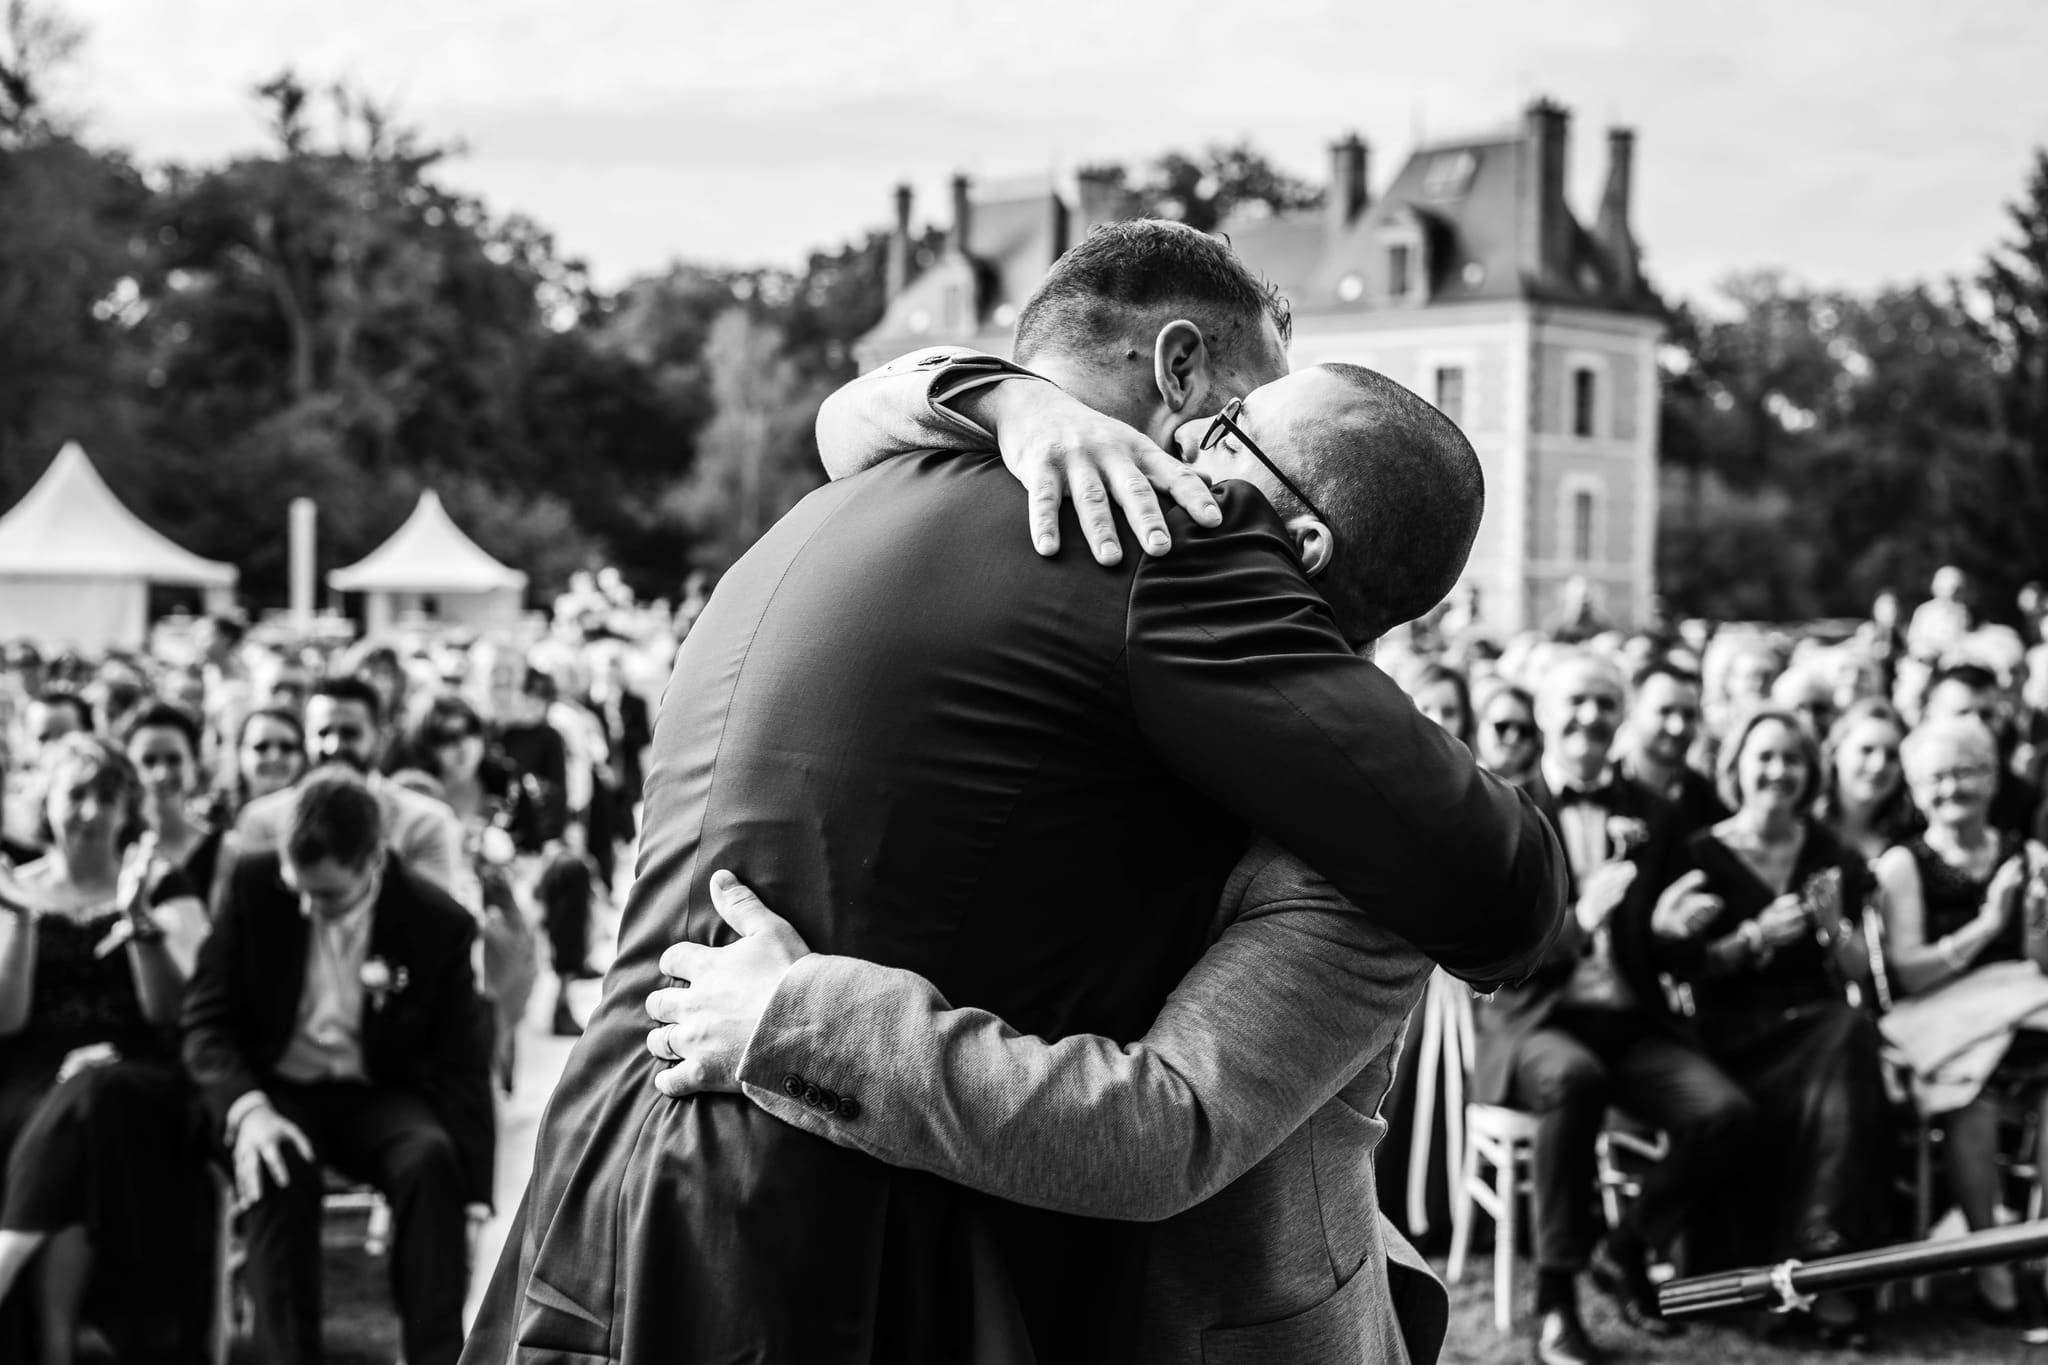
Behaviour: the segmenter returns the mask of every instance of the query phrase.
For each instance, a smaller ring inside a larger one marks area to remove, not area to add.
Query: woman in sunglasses
[[[1534,780],[1542,750],[1535,723],[1533,698],[1523,688],[1500,680],[1490,680],[1477,691],[1474,753],[1481,765],[1505,780],[1525,788]]]

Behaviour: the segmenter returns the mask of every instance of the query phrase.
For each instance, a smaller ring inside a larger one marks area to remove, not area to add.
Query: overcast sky
[[[1590,222],[1605,168],[1604,125],[1638,129],[1635,224],[1653,275],[1668,292],[1697,297],[1729,271],[1779,264],[1809,282],[1857,287],[1968,270],[2005,230],[2001,204],[2020,190],[2032,148],[2048,142],[2048,0],[1747,0],[1691,6],[1606,0],[1381,3],[1377,0],[875,3],[871,0],[347,0],[57,0],[90,30],[82,61],[60,94],[96,135],[152,160],[202,162],[260,146],[263,130],[248,89],[289,64],[311,82],[345,78],[394,103],[408,123],[469,149],[448,174],[498,210],[529,213],[609,286],[677,260],[791,265],[888,217],[891,186],[906,180],[919,192],[919,217],[946,218],[945,183],[953,171],[1004,179],[1247,137],[1289,169],[1321,182],[1328,142],[1354,128],[1373,146],[1373,186],[1383,187],[1416,142],[1505,126],[1534,94],[1551,94],[1574,111],[1573,207]]]

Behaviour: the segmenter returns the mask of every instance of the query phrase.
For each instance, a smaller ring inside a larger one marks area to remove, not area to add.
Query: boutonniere
[[[394,966],[380,957],[370,957],[363,964],[360,975],[361,984],[370,998],[372,1008],[381,1009],[390,997],[404,991],[409,983],[409,973],[402,964]]]
[[[1614,815],[1607,820],[1607,837],[1616,857],[1626,857],[1648,841],[1649,829],[1645,822],[1636,818]]]

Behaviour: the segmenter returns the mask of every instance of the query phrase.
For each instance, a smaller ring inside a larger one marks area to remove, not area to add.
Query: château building
[[[1540,623],[1557,609],[1565,582],[1583,578],[1606,616],[1620,624],[1645,618],[1653,589],[1657,503],[1658,348],[1663,307],[1644,277],[1630,221],[1633,134],[1610,129],[1606,185],[1590,230],[1571,210],[1566,193],[1570,114],[1558,104],[1539,99],[1511,132],[1420,146],[1382,190],[1373,193],[1369,147],[1354,134],[1333,144],[1323,209],[1240,216],[1220,227],[1246,261],[1278,287],[1294,309],[1293,365],[1345,360],[1377,369],[1429,399],[1461,425],[1484,463],[1489,501],[1463,588],[1477,589],[1480,623],[1497,634]],[[942,256],[908,284],[912,194],[898,188],[886,315],[858,347],[864,368],[919,347],[949,342],[1007,354],[1018,309],[1058,255],[1098,224],[1130,216],[1132,204],[1116,185],[1084,178],[1070,195],[1047,184],[975,187],[954,178],[951,228]]]

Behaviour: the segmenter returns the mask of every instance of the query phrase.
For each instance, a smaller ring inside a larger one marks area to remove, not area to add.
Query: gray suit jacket
[[[1139,1303],[1141,1361],[1171,1364],[1434,1361],[1443,1339],[1447,1306],[1441,1283],[1378,1211],[1371,1157],[1386,1128],[1377,1110],[1391,1081],[1405,1019],[1421,996],[1432,962],[1344,902],[1328,884],[1271,842],[1258,841],[1232,874],[1219,907],[1217,935],[1142,1038],[1126,1047],[1094,1034],[1050,1042],[1017,1033],[988,1011],[953,1008],[923,976],[852,958],[812,954],[791,970],[750,1042],[739,1077],[749,1098],[779,1118],[845,1146],[1010,1200],[1082,1216],[1154,1221]]]

